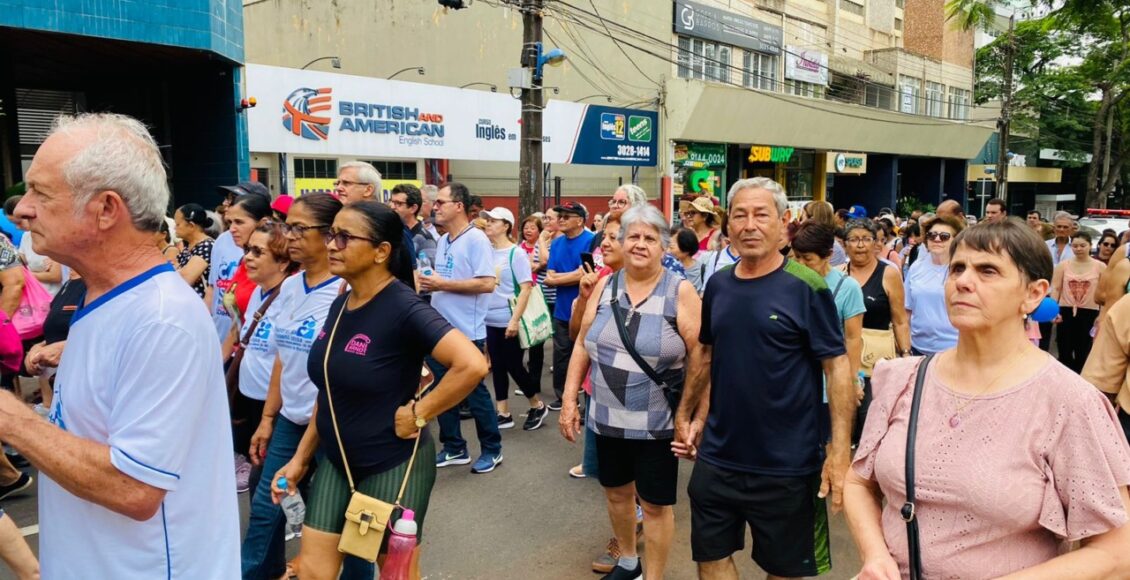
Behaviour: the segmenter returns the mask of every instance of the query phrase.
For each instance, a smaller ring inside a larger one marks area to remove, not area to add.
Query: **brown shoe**
[[[610,573],[617,564],[621,553],[617,539],[614,537],[609,540],[605,553],[603,553],[592,562],[592,571],[600,573]]]

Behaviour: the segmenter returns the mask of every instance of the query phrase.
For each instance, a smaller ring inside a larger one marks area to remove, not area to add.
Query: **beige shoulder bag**
[[[338,551],[372,562],[376,560],[385,534],[390,517],[395,508],[400,506],[413,466],[422,433],[416,439],[406,472],[394,504],[388,503],[361,493],[356,490],[340,434],[332,400],[328,368],[328,362],[338,324],[345,307],[343,303],[330,333],[323,362],[324,379],[331,417],[343,464],[350,487],[351,497],[345,512],[345,524],[338,546]],[[417,401],[429,382],[421,379],[421,385],[415,396]]]

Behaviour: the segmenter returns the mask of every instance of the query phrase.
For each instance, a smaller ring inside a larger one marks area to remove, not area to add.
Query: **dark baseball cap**
[[[271,195],[268,189],[264,184],[253,181],[245,181],[233,186],[229,185],[219,186],[218,189],[224,196],[233,195],[237,197],[250,194],[259,195],[265,198],[268,202],[271,201]]]
[[[567,201],[553,208],[557,213],[570,213],[578,215],[583,219],[587,219],[587,209],[581,203],[573,201]]]

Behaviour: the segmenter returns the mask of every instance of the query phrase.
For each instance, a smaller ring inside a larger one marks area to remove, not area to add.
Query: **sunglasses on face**
[[[329,230],[324,235],[324,240],[327,245],[332,243],[336,249],[340,251],[345,249],[351,240],[358,240],[367,241],[375,245],[381,243],[377,240],[366,237],[354,235],[344,231],[340,231]]]
[[[365,183],[340,179],[334,181],[334,186],[336,187],[343,186],[347,187],[357,185],[366,185]]]
[[[245,254],[257,258],[263,257],[268,254],[268,250],[261,247],[255,246],[247,246]]]
[[[1100,246],[1105,247],[1112,248],[1116,247],[1116,243],[1107,242],[1104,242],[1100,243]]]
[[[951,240],[954,235],[948,232],[930,232],[926,234],[926,238],[930,241],[934,241],[947,242]]]

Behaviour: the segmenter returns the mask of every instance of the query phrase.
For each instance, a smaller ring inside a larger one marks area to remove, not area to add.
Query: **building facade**
[[[544,82],[549,100],[655,111],[656,165],[617,166],[547,162],[547,193],[601,203],[619,183],[634,180],[670,207],[681,192],[706,190],[719,196],[735,179],[767,174],[785,185],[792,200],[829,199],[839,206],[893,207],[899,196],[913,196],[935,203],[946,197],[966,198],[966,160],[976,155],[992,130],[971,124],[972,36],[938,19],[944,0],[597,0],[594,4],[547,2],[543,20],[545,46],[562,48],[569,57],[561,67],[546,69]],[[309,69],[345,76],[413,82],[413,92],[465,87],[467,108],[494,107],[469,93],[509,94],[508,71],[518,66],[522,40],[522,15],[507,3],[474,3],[470,9],[448,12],[431,2],[369,4],[343,1],[318,5],[292,0],[278,0],[245,5],[247,62],[296,70],[315,60]],[[375,162],[386,177],[432,182],[450,177],[467,183],[473,191],[514,207],[518,184],[515,161],[431,157],[408,148],[387,150],[381,155],[299,153],[281,145],[265,150],[251,149],[251,165],[276,190],[296,188],[298,179],[331,178],[340,164],[356,158]]]
[[[31,0],[0,0],[0,184],[8,186],[21,181],[53,118],[62,112],[105,111],[134,115],[149,125],[164,155],[176,204],[194,201],[212,206],[219,200],[216,185],[234,183],[249,172],[246,128],[239,109],[244,36],[242,4],[237,0],[183,0],[173,3],[148,3],[119,0],[59,0],[48,3]]]

